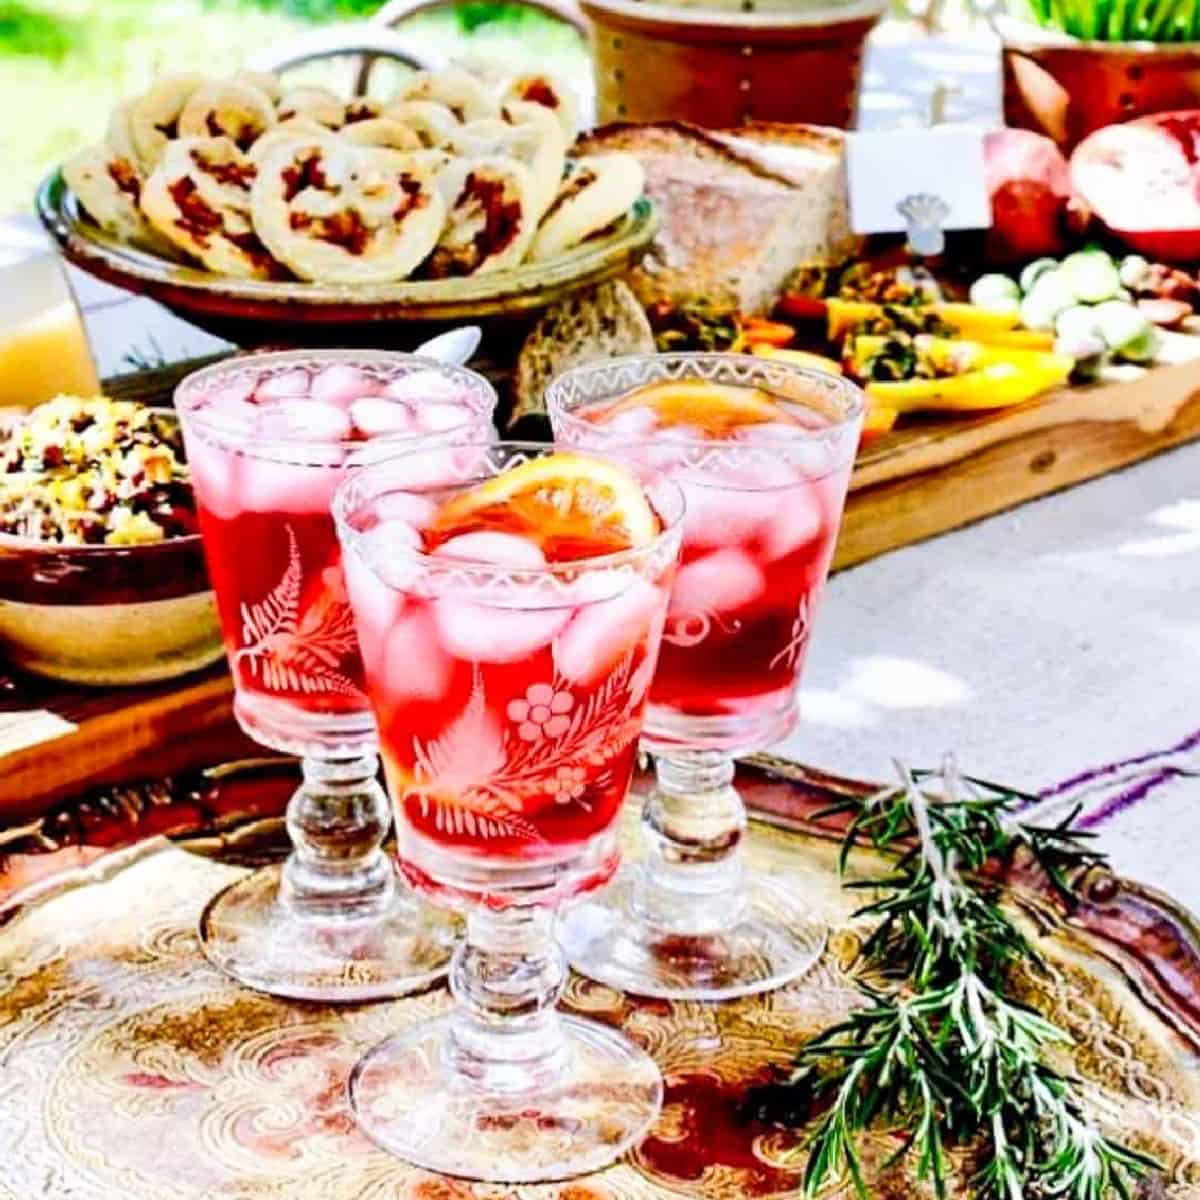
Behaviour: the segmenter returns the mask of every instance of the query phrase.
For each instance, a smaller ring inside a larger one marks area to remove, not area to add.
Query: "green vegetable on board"
[[[971,286],[968,297],[971,304],[993,311],[1006,312],[1016,312],[1019,308],[1021,297],[1021,290],[1016,281],[1004,274],[995,273],[982,275]]]
[[[1077,303],[1077,298],[1069,280],[1061,270],[1053,270],[1040,275],[1021,303],[1020,316],[1023,325],[1030,330],[1051,331],[1059,314]]]
[[[1158,333],[1155,327],[1134,305],[1118,300],[1113,300],[1097,306],[1095,311],[1099,332],[1114,355],[1127,362],[1144,363],[1153,359],[1158,348]]]
[[[1027,293],[1031,290],[1038,279],[1043,275],[1058,268],[1058,261],[1050,257],[1043,257],[1030,262],[1021,272],[1019,278],[1019,285],[1022,293]]]
[[[1146,278],[1149,273],[1150,263],[1141,255],[1131,254],[1122,259],[1119,269],[1119,279],[1125,289],[1133,289],[1138,287]]]
[[[1096,304],[1113,298],[1122,285],[1116,265],[1108,254],[1101,250],[1084,250],[1070,255],[1064,260],[1060,270],[1065,281],[1073,292],[1076,300],[1083,303]]]

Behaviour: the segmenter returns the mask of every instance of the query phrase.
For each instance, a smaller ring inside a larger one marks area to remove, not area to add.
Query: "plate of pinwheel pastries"
[[[191,319],[216,328],[227,322],[344,326],[363,321],[440,321],[537,311],[573,291],[623,273],[646,249],[658,224],[639,162],[627,154],[576,155],[576,106],[568,88],[551,76],[530,73],[503,80],[452,67],[414,73],[388,101],[341,97],[319,86],[284,87],[274,75],[246,71],[220,80],[185,73],[160,77],[144,94],[116,105],[102,143],[79,150],[44,182],[38,194],[38,213],[71,262],[104,279],[151,296]]]

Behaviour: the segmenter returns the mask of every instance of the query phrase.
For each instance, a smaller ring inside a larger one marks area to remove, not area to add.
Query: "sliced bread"
[[[665,301],[675,304],[704,301],[719,307],[757,314],[770,308],[786,279],[801,265],[827,265],[844,260],[852,249],[846,214],[845,175],[840,134],[808,126],[752,126],[718,135],[677,121],[644,125],[616,123],[596,129],[580,140],[576,152],[590,154],[625,150],[639,159],[646,171],[646,189],[661,211],[662,227],[650,252],[629,280],[643,304]]]
[[[568,368],[588,362],[620,355],[654,353],[654,338],[644,310],[628,286],[619,279],[576,294],[546,310],[526,338],[518,358],[513,409],[509,422],[510,427],[523,417],[545,411],[544,392],[551,379]]]

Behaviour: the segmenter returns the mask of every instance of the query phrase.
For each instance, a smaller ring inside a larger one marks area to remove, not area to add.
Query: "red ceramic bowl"
[[[215,662],[222,654],[220,631],[198,534],[136,546],[67,546],[0,533],[0,652],[19,668],[65,681],[93,685],[129,685],[169,679]]]

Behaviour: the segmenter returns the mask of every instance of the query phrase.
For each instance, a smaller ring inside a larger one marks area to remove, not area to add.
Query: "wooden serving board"
[[[1200,335],[1170,334],[1163,339],[1166,362],[1149,369],[1121,366],[1095,386],[1066,389],[1014,410],[913,424],[866,448],[854,473],[834,565],[846,567],[1141,460],[1163,450],[1200,437]],[[0,720],[6,710],[41,709],[71,722],[76,728],[6,754],[0,749],[0,828],[38,813],[51,803],[96,785],[151,778],[235,757],[263,753],[239,733],[231,712],[232,684],[222,667],[205,673],[154,687],[99,692],[13,677],[6,692],[0,685]],[[125,376],[106,383],[108,394],[155,403],[167,403],[177,380],[198,364],[191,363]],[[488,369],[495,382],[503,382],[501,371]]]
[[[15,712],[47,712],[67,723],[60,731],[0,755],[0,829],[40,814],[49,804],[95,786],[163,776],[236,757],[260,756],[265,752],[240,733],[232,714],[232,680],[223,665],[182,679],[144,687],[101,690],[35,680],[25,675],[6,676],[0,664],[0,679],[9,684],[0,695],[0,725]],[[38,718],[29,716],[31,729]]]
[[[1163,331],[1160,359],[1153,367],[1111,366],[1098,383],[1062,389],[1017,408],[978,414],[943,414],[913,422],[871,444],[861,452],[852,479],[833,569],[848,567],[1121,468],[1200,437],[1200,317],[1188,332]],[[199,364],[188,363],[110,380],[105,387],[111,395],[167,404],[176,381]],[[507,371],[489,362],[480,368],[504,394]]]
[[[949,415],[903,428],[868,446],[860,455],[852,480],[833,568],[852,565],[1137,462],[1200,437],[1200,330],[1196,333],[1164,333],[1161,361],[1153,367],[1117,366],[1096,384],[1065,388],[1018,408],[954,418]]]

